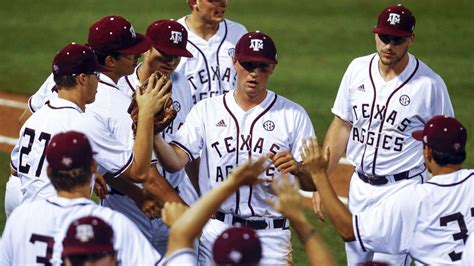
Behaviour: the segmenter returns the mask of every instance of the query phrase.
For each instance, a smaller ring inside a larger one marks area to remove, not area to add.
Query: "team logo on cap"
[[[56,74],[57,72],[58,74],[59,68],[55,63],[53,66],[53,70]]]
[[[82,225],[78,225],[76,229],[76,239],[77,239],[82,242],[87,242],[91,239],[94,238],[94,233],[92,225],[88,224],[80,224]]]
[[[387,21],[390,22],[390,25],[395,25],[399,23],[400,23],[400,15],[396,13],[390,13],[388,18]]]
[[[181,42],[182,42],[182,33],[178,31],[171,31],[171,35],[170,40],[174,42],[173,43],[177,44]]]
[[[250,40],[251,42],[249,48],[254,49],[252,50],[257,52],[261,49],[263,49],[263,40],[259,39],[252,39]]]
[[[409,96],[405,95],[402,95],[399,100],[399,101],[402,106],[406,106],[410,104],[410,100]]]
[[[263,128],[268,131],[273,131],[275,129],[275,125],[273,121],[269,120],[265,121],[263,124]]]
[[[133,38],[136,38],[136,33],[132,25],[131,25],[129,30],[130,30],[131,33]]]

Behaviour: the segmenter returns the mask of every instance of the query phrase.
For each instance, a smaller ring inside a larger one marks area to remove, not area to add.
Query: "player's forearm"
[[[238,186],[228,179],[226,181],[203,196],[174,223],[172,230],[181,235],[193,240],[201,233],[204,226],[224,201],[233,193],[237,190]]]
[[[150,163],[153,144],[153,115],[145,112],[140,112],[137,125],[137,130],[136,137],[134,143],[133,149],[134,153],[134,159],[130,168],[130,179],[136,182],[144,182],[148,178],[149,172],[149,167]]]
[[[340,201],[330,183],[329,182],[327,175],[323,173],[324,174],[313,175],[313,179],[318,189],[320,195],[321,201],[325,208],[333,224],[340,235],[345,241],[351,241],[355,239],[352,224],[352,215],[346,206]]]
[[[159,174],[155,166],[151,166],[149,179],[143,184],[144,189],[155,197],[163,204],[168,201],[174,202],[178,202],[184,204],[186,204],[179,196],[177,192],[162,175]]]
[[[301,171],[297,173],[296,177],[297,177],[300,184],[301,189],[305,191],[316,191],[317,189],[314,183],[310,174],[304,171]]]
[[[328,146],[330,149],[330,155],[327,172],[329,176],[334,170],[346,149],[352,126],[347,122],[335,116],[326,134],[323,147],[324,152]]]
[[[199,183],[199,172],[200,158],[197,158],[186,165],[185,169],[186,173],[189,178],[191,182],[191,183],[199,196],[201,196],[201,193]]]
[[[320,238],[314,229],[304,216],[304,213],[300,218],[296,219],[291,219],[290,222],[293,228],[296,232],[300,240],[304,246],[307,255],[309,259],[310,265],[335,265],[335,261],[330,252],[326,246]]]
[[[167,171],[173,173],[183,169],[188,162],[188,156],[180,149],[166,142],[162,136],[158,134],[154,138],[153,147],[161,166]]]
[[[104,177],[108,185],[109,185],[114,189],[123,194],[129,197],[136,202],[144,201],[143,200],[143,198],[142,193],[140,188],[136,186],[131,182],[121,177],[116,178],[110,175],[106,174]]]

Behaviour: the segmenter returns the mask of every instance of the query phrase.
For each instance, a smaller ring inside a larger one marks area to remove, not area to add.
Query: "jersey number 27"
[[[33,147],[33,143],[35,143],[35,137],[36,133],[34,129],[29,128],[25,128],[24,132],[22,137],[25,138],[27,135],[29,138],[28,146],[22,146],[20,150],[19,165],[19,172],[26,174],[28,174],[30,170],[31,166],[28,164],[23,165],[22,158],[23,160],[23,156],[27,156],[31,151]],[[50,134],[44,132],[40,132],[37,142],[44,143],[43,147],[34,147],[41,149],[42,153],[34,176],[38,177],[40,176],[44,162],[46,153],[46,148],[50,140],[51,136]]]

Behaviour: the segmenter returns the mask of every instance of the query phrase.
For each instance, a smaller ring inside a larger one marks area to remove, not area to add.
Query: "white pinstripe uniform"
[[[472,237],[469,237],[466,243],[462,256],[462,262],[461,260],[462,265],[474,265],[474,237],[470,236]]]
[[[433,176],[429,182],[405,187],[394,194],[386,198],[377,206],[358,213],[354,213],[353,222],[356,239],[360,249],[393,254],[399,254],[408,253],[418,265],[446,265],[459,264],[462,256],[466,239],[474,230],[474,195],[471,190],[474,185],[474,169],[464,169],[449,174]]]
[[[247,32],[246,28],[242,25],[233,21],[226,19],[219,23],[219,28],[215,35],[207,41],[203,39],[192,31],[186,24],[185,19],[187,17],[182,17],[177,21],[185,27],[188,32],[188,37],[187,50],[193,54],[193,58],[182,58],[180,63],[175,71],[184,75],[189,82],[194,105],[203,99],[223,94],[235,88],[236,73],[233,67],[232,60],[235,49],[235,45],[241,36]]]
[[[358,58],[352,61],[342,79],[332,111],[335,115],[352,125],[346,152],[347,159],[354,163],[356,170],[351,179],[349,195],[349,208],[352,213],[358,213],[371,208],[380,202],[386,197],[400,190],[402,187],[422,182],[426,174],[422,153],[422,144],[411,137],[412,132],[423,128],[424,124],[433,116],[443,114],[454,117],[453,110],[446,86],[441,78],[422,62],[409,53],[409,63],[398,77],[386,82],[379,73],[378,66],[379,58],[377,54],[373,54]],[[348,258],[355,258],[348,264],[352,265],[369,260],[373,253],[369,252],[363,252],[357,247],[355,242],[347,242],[346,247]]]
[[[315,135],[310,119],[302,107],[268,90],[265,100],[257,106],[245,113],[236,103],[232,92],[204,100],[195,105],[189,113],[183,126],[177,133],[172,143],[184,150],[188,155],[190,160],[201,155],[200,174],[200,183],[201,191],[205,193],[226,179],[227,175],[237,165],[244,162],[250,157],[255,159],[262,155],[287,150],[291,152],[297,161],[299,157],[298,151],[303,139]],[[212,245],[217,236],[238,219],[245,219],[254,220],[247,225],[261,228],[257,231],[263,246],[263,255],[262,264],[277,264],[286,263],[291,253],[290,232],[287,228],[288,224],[281,214],[269,207],[264,199],[276,197],[271,188],[270,182],[254,186],[241,187],[237,192],[223,203],[216,214],[216,219],[211,219],[204,229],[200,240],[199,255],[199,262],[205,265],[212,261]],[[274,167],[262,175],[269,177],[279,177]]]
[[[3,246],[0,252],[1,264],[8,265],[29,265],[44,264],[61,265],[62,242],[68,227],[73,220],[90,215],[97,216],[110,224],[114,231],[114,249],[118,252],[117,256],[122,265],[155,265],[162,257],[156,252],[133,223],[120,213],[107,208],[96,205],[93,201],[83,198],[70,199],[59,197],[51,197],[51,198],[23,204],[14,211],[7,222],[3,234]],[[41,209],[41,215],[37,215],[32,222],[32,213],[36,213]]]
[[[103,205],[123,213],[133,221],[152,244],[160,253],[164,254],[167,245],[168,227],[159,219],[155,219],[151,220],[138,208],[133,200],[126,196],[112,189],[112,193],[103,201]],[[186,117],[192,105],[187,81],[179,73],[173,72],[171,78],[173,83],[172,88],[173,107],[177,111],[177,115],[173,122],[161,133],[164,139],[171,141],[171,137],[175,134],[184,122]],[[134,93],[135,89],[140,83],[137,74],[138,69],[142,65],[138,65],[134,73],[120,79],[117,86],[123,93],[129,97]],[[177,188],[179,184],[188,178],[184,170],[179,171],[175,173],[171,173],[164,171],[160,165],[156,164],[158,170],[168,181],[172,187]],[[180,190],[180,197],[190,204],[198,195],[183,195]],[[142,187],[141,183],[135,185]],[[153,163],[158,163],[155,159]]]

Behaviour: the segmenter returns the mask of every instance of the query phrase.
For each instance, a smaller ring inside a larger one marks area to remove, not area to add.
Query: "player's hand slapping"
[[[281,213],[291,221],[299,220],[300,221],[305,219],[303,211],[303,200],[301,195],[299,192],[299,183],[296,179],[293,184],[287,174],[283,174],[279,182],[273,182],[272,186],[274,191],[279,199],[275,201],[268,199],[266,200],[269,205],[276,210]]]
[[[106,182],[103,176],[97,173],[95,173],[94,189],[94,193],[101,199],[105,199],[105,198],[108,193],[107,183]]]
[[[154,219],[158,217],[160,215],[161,211],[160,202],[151,194],[144,189],[141,189],[142,193],[141,197],[137,200],[135,200],[135,203],[146,216],[150,219]]]
[[[138,105],[139,113],[139,118],[143,113],[152,117],[154,114],[160,112],[168,102],[171,96],[171,80],[168,80],[164,75],[159,78],[157,73],[153,73],[148,80],[145,86],[141,87],[136,91],[136,95],[135,97]]]
[[[329,147],[324,152],[324,154],[315,137],[313,137],[304,141],[303,145],[300,149],[300,154],[303,160],[303,169],[310,173],[315,183],[318,178],[327,178],[327,170],[330,153]]]
[[[227,181],[234,186],[239,187],[245,185],[253,185],[265,182],[271,182],[271,179],[259,178],[262,173],[268,169],[269,165],[264,166],[268,156],[261,156],[258,160],[254,161],[250,159],[246,162],[235,169],[234,169],[228,177]]]

